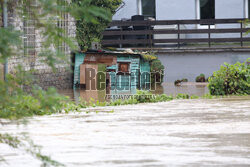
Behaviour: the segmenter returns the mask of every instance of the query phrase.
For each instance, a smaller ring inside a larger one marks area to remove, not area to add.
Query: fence
[[[148,47],[152,47],[156,44],[171,44],[175,43],[180,48],[182,44],[195,43],[197,44],[202,43],[207,43],[210,48],[212,43],[239,43],[242,47],[244,44],[244,42],[250,42],[250,37],[243,35],[248,31],[250,31],[250,26],[243,25],[244,19],[210,19],[208,20],[167,20],[149,21],[151,20],[143,21],[112,21],[109,26],[111,27],[107,29],[103,33],[104,38],[101,42],[103,46],[107,46],[116,45],[121,47],[124,45],[135,45],[142,44]],[[206,37],[191,38],[186,36],[189,34],[207,34]],[[170,25],[176,26],[176,29],[157,29],[154,27],[166,26]],[[167,37],[167,34],[175,34],[177,38],[171,38]],[[229,33],[238,34],[236,37],[232,37],[232,35],[228,35]],[[222,34],[216,37],[212,37],[212,34]],[[182,26],[190,26],[187,28],[183,30]],[[162,36],[160,39],[155,37],[158,35]],[[183,38],[182,39],[183,34],[187,37]]]

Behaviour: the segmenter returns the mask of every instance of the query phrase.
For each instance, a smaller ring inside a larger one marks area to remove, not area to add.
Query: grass
[[[85,101],[79,100],[81,101],[77,104],[73,102],[70,102],[66,104],[64,109],[65,113],[74,112],[81,112],[81,109],[85,108],[96,107],[116,106],[127,105],[133,105],[145,103],[151,103],[166,102],[174,100],[187,99],[209,99],[220,98],[223,96],[213,96],[209,94],[207,94],[201,97],[194,95],[190,96],[187,94],[181,94],[181,93],[174,97],[173,95],[169,96],[165,94],[157,95],[153,95],[151,92],[147,91],[137,91],[137,94],[129,99],[125,100],[118,99],[113,101],[107,102],[106,101],[102,102],[101,102],[98,100],[91,99],[88,103]]]
[[[118,99],[110,102],[101,102],[97,100],[91,99],[89,103],[85,101],[80,101],[78,105],[73,102],[67,103],[65,109],[64,108],[65,113],[74,112],[82,112],[81,108],[82,109],[84,108],[97,107],[116,106],[129,105],[133,105],[147,103],[151,103],[166,102],[174,100],[182,100],[187,99],[185,100],[192,99],[209,99],[224,98],[233,97],[228,95],[222,96],[216,96],[208,94],[206,94],[200,97],[196,95],[189,96],[188,94],[182,94],[180,93],[175,96],[169,96],[165,94],[157,95],[153,95],[151,92],[147,91],[137,91],[137,93],[134,97],[136,98],[132,98],[125,100]],[[248,96],[246,95],[235,95],[238,96]],[[107,113],[112,113],[115,111],[111,111]],[[99,113],[99,110],[94,112]],[[85,112],[89,114],[90,111]]]

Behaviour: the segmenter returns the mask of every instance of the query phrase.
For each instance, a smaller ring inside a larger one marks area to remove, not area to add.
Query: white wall
[[[231,64],[235,64],[237,61],[242,62],[246,61],[247,58],[249,58],[249,52],[216,52],[212,53],[173,53],[157,54],[158,57],[162,62],[165,67],[165,71],[164,82],[173,82],[178,79],[186,78],[191,82],[195,81],[195,78],[202,73],[207,77],[212,76],[213,72],[219,70],[221,65],[223,65],[225,61],[226,62]]]
[[[237,18],[244,18],[244,0],[215,0],[215,15],[216,19]]]
[[[123,0],[124,3],[125,1],[125,6],[120,10],[113,16],[113,20],[121,20],[123,18],[132,18],[130,17],[137,14],[137,0]]]
[[[187,19],[195,19],[196,14],[195,11],[195,0],[156,0],[156,18],[159,20],[170,20]]]
[[[156,0],[156,16],[158,20],[165,20],[192,19],[196,19],[196,0]],[[244,16],[244,1],[246,0],[215,0],[215,14],[217,19],[228,18],[243,18]],[[136,15],[138,11],[137,10],[137,0],[123,0],[126,4],[123,8],[114,15],[113,19],[115,20],[119,20],[122,18],[131,18],[132,15]]]

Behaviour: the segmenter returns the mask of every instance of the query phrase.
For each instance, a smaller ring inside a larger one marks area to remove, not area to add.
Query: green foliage
[[[163,102],[170,101],[174,99],[172,96],[167,96],[166,94],[162,94],[160,95],[156,95],[155,102]],[[153,102],[154,102],[154,101],[153,100]]]
[[[30,116],[37,115],[42,115],[56,113],[60,112],[64,106],[64,104],[67,100],[66,98],[58,94],[55,89],[51,88],[45,91],[38,87],[34,86],[30,93],[26,92],[22,89],[22,86],[28,85],[33,82],[32,72],[28,71],[28,72],[24,70],[21,66],[17,66],[15,74],[7,74],[7,82],[0,80],[0,118],[13,119],[17,119]]]
[[[54,70],[56,70],[56,64],[60,64],[62,61],[67,63],[69,59],[69,55],[61,50],[59,46],[63,44],[73,50],[77,49],[76,40],[67,36],[67,32],[62,27],[58,26],[58,21],[63,20],[64,22],[64,15],[69,15],[76,20],[81,20],[87,24],[91,22],[98,26],[97,24],[100,19],[108,20],[112,17],[104,6],[100,5],[93,5],[91,0],[77,0],[77,2],[73,1],[37,0],[38,1],[30,0],[7,0],[8,4],[8,9],[10,13],[14,11],[24,22],[32,20],[34,23],[35,28],[39,35],[43,40],[38,44],[42,46],[38,56],[40,58]],[[7,82],[0,81],[0,118],[11,119],[17,119],[37,115],[57,113],[61,112],[63,108],[78,109],[84,105],[77,106],[69,102],[68,106],[65,102],[69,100],[57,94],[55,89],[51,88],[46,91],[36,87],[33,88],[29,93],[23,90],[23,87],[30,87],[34,82],[32,75],[33,71],[26,71],[20,63],[17,69],[7,76]],[[22,47],[23,33],[15,30],[14,28],[9,27],[5,29],[0,26],[0,63],[6,62],[6,59],[15,56],[24,56]],[[42,166],[58,166],[62,164],[52,160],[47,156],[42,155],[39,148],[30,142],[27,150],[25,151],[43,162]],[[10,146],[18,149],[24,147],[19,140],[11,135],[0,134],[0,143],[8,144]],[[2,12],[2,8],[3,0],[0,0],[0,12]],[[26,141],[28,139],[22,139]]]
[[[41,166],[45,167],[50,166],[64,166],[64,165],[58,162],[53,160],[48,156],[42,154],[41,151],[41,147],[37,145],[35,145],[31,139],[27,137],[26,133],[19,137],[14,136],[6,133],[7,134],[0,134],[0,143],[9,145],[11,147],[15,149],[20,149],[28,153],[34,157],[38,159],[42,162]]]
[[[199,96],[195,95],[193,95],[189,98],[192,99],[199,99]]]
[[[81,107],[82,108],[87,108],[85,106],[83,107],[83,106],[79,104],[80,105],[77,105],[73,102],[67,102],[69,103],[65,103],[64,108],[65,113],[73,112],[77,111],[75,112],[80,112]]]
[[[243,21],[242,22],[247,28],[250,24],[250,19],[246,19]],[[249,29],[245,34],[246,35],[248,35],[250,33]]]
[[[204,74],[199,74],[201,75],[197,76],[195,80],[197,81],[195,82],[206,82],[206,79]]]
[[[154,60],[151,64],[151,72],[160,72],[164,71],[164,67],[161,62],[161,61],[157,59],[158,60]]]
[[[156,59],[157,60],[153,60],[151,63],[151,82],[154,83],[157,81],[158,83],[162,83],[163,82],[164,72],[165,67],[162,64],[160,60]]]
[[[182,81],[183,82],[188,82],[188,79],[187,78],[183,78]]]
[[[189,95],[185,94],[183,94],[179,93],[178,95],[177,93],[176,99],[189,99],[190,98]]]
[[[86,22],[86,16],[84,15],[80,16],[80,20],[78,21],[77,22],[77,37],[78,43],[81,48],[81,49],[85,49],[90,48],[92,42],[95,41],[99,42],[102,38],[102,33],[108,25],[110,22],[115,11],[120,5],[122,1],[123,0],[83,0],[85,1],[79,0],[73,0],[80,6],[85,5],[86,6],[85,2],[95,10],[94,14],[96,15],[95,19],[90,22]],[[98,8],[98,10],[95,9]]]
[[[0,27],[0,59],[0,63],[1,63],[5,62],[6,58],[10,57],[11,56],[16,55],[16,52],[13,51],[13,47],[12,49],[11,46],[16,46],[14,47],[20,48],[21,44],[21,39],[19,38],[21,34],[19,33],[21,32],[15,31],[16,30],[10,28],[6,29]]]
[[[180,86],[182,82],[188,82],[188,79],[185,79],[185,78],[181,80],[175,80],[174,85],[176,86]]]
[[[159,59],[154,55],[150,54],[142,54],[143,59],[146,61],[150,62],[154,60],[155,60]]]
[[[60,113],[62,110],[64,106],[65,98],[57,94],[55,89],[51,88],[49,88],[47,92],[41,89],[32,91],[33,95],[30,95],[24,92],[20,92],[17,94],[8,95],[10,96],[7,98],[1,98],[5,101],[1,101],[0,110],[0,118],[13,119],[18,119],[35,115],[47,115],[55,113]]]
[[[212,99],[217,97],[210,94],[206,94],[201,97],[204,99]]]
[[[182,80],[175,80],[174,85],[176,86],[180,86],[182,82]]]
[[[66,33],[64,29],[60,27],[56,24],[59,20],[63,20],[63,16],[62,13],[71,15],[75,20],[84,19],[85,23],[93,22],[97,24],[99,19],[106,19],[111,17],[106,13],[107,8],[101,5],[94,5],[91,0],[79,0],[75,2],[47,0],[38,0],[35,5],[33,0],[26,0],[14,1],[8,0],[9,10],[15,9],[15,12],[26,21],[32,20],[37,24],[34,24],[35,28],[45,40],[41,44],[41,50],[38,56],[43,58],[44,62],[54,69],[56,64],[69,60],[67,55],[58,48],[58,44],[64,43],[72,50],[76,49],[75,40],[62,34]],[[34,82],[32,75],[33,71],[25,71],[21,63],[15,71],[7,76],[8,82],[0,81],[0,117],[4,118],[17,119],[27,116],[49,114],[59,112],[63,107],[62,103],[65,99],[59,96],[54,89],[49,89],[47,92],[40,89],[35,88],[29,93],[23,91],[22,87],[30,87]],[[0,63],[5,62],[6,58],[9,58],[13,56],[22,56],[24,52],[20,52],[22,41],[21,37],[22,33],[10,28],[5,29],[1,27],[0,30]],[[111,5],[116,3],[110,1]]]
[[[209,83],[208,87],[211,95],[227,95],[246,94],[250,95],[250,66],[246,64],[248,63],[247,62],[241,63],[237,62],[236,64],[232,65],[225,63],[225,66],[221,66],[220,70],[217,71],[213,73],[213,76],[209,78]],[[250,59],[246,60],[249,62]]]
[[[17,148],[20,144],[21,143],[19,139],[16,137],[14,137],[8,134],[0,134],[0,143],[4,143],[7,144],[13,148]]]

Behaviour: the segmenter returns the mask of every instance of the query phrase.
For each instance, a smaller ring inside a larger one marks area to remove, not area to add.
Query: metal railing
[[[244,25],[244,19],[210,19],[208,20],[167,20],[149,21],[151,20],[143,21],[112,21],[109,26],[110,27],[103,32],[103,38],[102,42],[101,42],[103,46],[110,46],[114,45],[122,47],[124,45],[143,45],[147,47],[152,47],[156,44],[171,44],[175,43],[179,48],[183,44],[187,44],[191,43],[194,44],[207,43],[209,47],[214,43],[238,43],[242,46],[244,46],[244,42],[250,42],[250,36],[243,35],[250,30],[250,27]],[[156,29],[155,26],[159,27],[162,26],[166,26],[168,25],[175,25],[177,29]],[[167,37],[167,34],[175,34],[177,38],[171,38]],[[199,37],[195,37],[194,34],[206,34],[206,36]],[[190,26],[185,29],[181,28],[181,26]],[[160,39],[155,37],[157,35],[162,37]],[[183,33],[187,37],[182,38]],[[221,34],[216,36],[211,36],[214,34]],[[237,35],[231,35],[233,34],[239,34]]]

